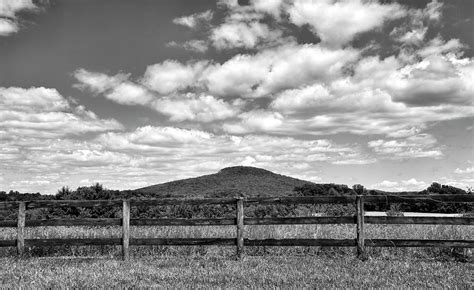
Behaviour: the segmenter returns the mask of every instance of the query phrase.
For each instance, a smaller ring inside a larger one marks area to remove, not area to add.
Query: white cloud
[[[267,96],[285,89],[293,88],[339,77],[343,74],[342,69],[347,63],[356,59],[359,53],[353,49],[340,49],[330,50],[317,45],[310,44],[304,45],[287,44],[274,49],[266,49],[254,55],[237,55],[222,64],[212,66],[204,72],[203,79],[210,91],[217,95],[255,97]]]
[[[460,174],[473,173],[474,171],[474,167],[469,167],[465,169],[456,168],[456,170],[454,172],[458,174]]]
[[[34,11],[39,8],[34,4],[32,0],[2,0],[0,3],[0,36],[7,36],[18,32],[19,30],[18,18],[17,13],[21,11]]]
[[[239,115],[240,121],[236,123],[225,123],[223,126],[224,131],[235,134],[243,134],[257,132],[265,132],[278,130],[278,128],[282,125],[283,121],[283,116],[276,112],[271,112],[267,111],[257,110],[243,113]]]
[[[117,130],[122,129],[122,125],[116,121],[111,119],[107,120],[99,119],[93,112],[86,110],[83,106],[73,107],[54,89],[43,88],[43,87],[25,89],[14,87],[6,88],[0,87],[0,128],[7,137],[9,133],[17,138],[24,136],[33,136],[37,138],[51,138],[68,135],[76,135],[88,132],[102,132],[110,130]]]
[[[419,158],[425,157],[432,158],[439,158],[443,156],[443,154],[440,148],[436,147],[437,141],[434,137],[428,134],[419,134],[400,140],[394,140],[386,141],[381,139],[368,142],[368,146],[374,150],[377,154],[390,159],[396,159]]]
[[[220,99],[217,99],[210,95],[201,95],[197,96],[189,93],[185,95],[161,98],[153,102],[153,108],[162,113],[169,116],[171,121],[182,121],[187,120],[192,121],[194,120],[204,122],[208,122],[230,118],[238,114],[240,110],[239,106],[230,104]]]
[[[123,82],[127,81],[130,75],[124,74],[118,74],[111,77],[106,74],[102,73],[88,71],[84,69],[79,69],[74,72],[74,77],[80,82],[74,86],[81,89],[87,89],[95,93],[102,93],[107,91],[118,85]]]
[[[197,26],[204,23],[208,23],[212,20],[213,16],[213,12],[210,10],[208,10],[203,12],[177,18],[173,19],[173,23],[180,25],[186,26],[192,28],[197,28]]]
[[[171,60],[164,61],[165,62],[148,66],[141,82],[150,89],[156,91],[161,94],[169,94],[186,88],[194,85],[197,81],[199,75],[209,62],[205,61],[201,61],[192,63],[184,64]]]
[[[370,31],[376,28],[381,27],[386,20],[399,18],[405,15],[406,11],[398,4],[379,4],[379,2],[355,0],[345,1],[323,0],[319,1],[301,0],[296,0],[288,7],[291,22],[299,26],[309,24],[312,29],[321,39],[324,44],[335,47],[343,45],[351,41],[359,33]]]
[[[427,188],[428,184],[427,183],[423,181],[419,181],[414,178],[410,178],[412,179],[397,181],[391,181],[385,180],[379,183],[378,183],[371,185],[371,188],[376,189],[388,191],[420,191]]]
[[[268,25],[258,22],[253,22],[247,23],[239,22],[231,23],[225,23],[217,27],[212,30],[210,38],[214,46],[218,49],[243,48],[256,48],[264,43],[266,45],[274,45],[282,43],[282,32],[279,30],[270,29]]]

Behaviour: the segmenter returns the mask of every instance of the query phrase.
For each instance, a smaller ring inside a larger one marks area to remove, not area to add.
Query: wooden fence
[[[392,216],[364,216],[364,203],[422,202],[435,203],[474,203],[474,194],[465,195],[375,195],[315,196],[307,197],[239,198],[174,199],[173,198],[138,200],[51,200],[0,202],[0,210],[18,209],[18,220],[0,220],[0,227],[17,227],[17,238],[13,240],[0,240],[0,247],[16,247],[19,255],[24,253],[25,246],[33,247],[65,245],[122,245],[123,260],[129,258],[129,245],[217,245],[236,246],[237,254],[240,258],[244,252],[244,246],[305,246],[356,247],[358,256],[363,259],[366,257],[366,247],[449,247],[474,248],[474,240],[379,239],[365,239],[364,230],[365,224],[433,224],[456,225],[474,225],[474,217],[414,217]],[[246,239],[244,232],[244,225],[292,225],[295,224],[356,224],[356,239]],[[244,213],[244,205],[259,204],[263,205],[276,204],[352,204],[356,204],[356,214],[347,216],[289,217],[267,218],[245,218]],[[140,219],[130,218],[130,206],[137,206],[143,207],[166,205],[208,205],[212,204],[236,204],[236,218],[196,219],[168,218],[148,219]],[[211,226],[232,225],[236,226],[236,238],[136,238],[130,237],[130,226]],[[80,239],[25,239],[25,227],[52,226],[112,226],[110,225],[122,226],[122,238]],[[26,220],[25,213],[27,209],[74,207],[104,207],[107,206],[122,206],[122,218],[97,218]]]

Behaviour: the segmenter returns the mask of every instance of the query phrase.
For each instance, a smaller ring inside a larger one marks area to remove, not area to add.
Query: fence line
[[[375,239],[365,240],[364,224],[432,224],[455,225],[474,225],[474,217],[414,217],[392,216],[365,216],[364,209],[364,203],[383,203],[417,201],[433,203],[474,203],[474,194],[460,195],[384,195],[376,196],[362,195],[363,187],[354,189],[358,195],[296,197],[228,198],[179,199],[173,198],[138,200],[51,200],[0,202],[0,210],[18,209],[18,220],[6,220],[0,221],[0,227],[17,227],[17,240],[0,240],[0,247],[16,247],[19,256],[23,254],[25,246],[92,245],[121,245],[123,260],[129,259],[129,245],[217,245],[236,246],[237,257],[241,257],[244,253],[244,246],[311,246],[356,247],[358,258],[366,259],[366,247],[449,247],[474,248],[474,240]],[[289,225],[292,224],[356,224],[356,239],[245,239],[244,234],[244,225]],[[245,218],[244,211],[244,206],[254,204],[320,204],[322,203],[352,203],[356,205],[356,214],[348,216],[294,217],[260,218]],[[207,205],[209,204],[236,204],[236,218],[196,219],[169,218],[149,219],[130,219],[130,206],[181,205]],[[236,225],[236,238],[136,238],[130,237],[130,226],[191,226]],[[25,239],[25,227],[52,226],[107,226],[110,225],[122,226],[122,238],[80,239]],[[71,219],[26,220],[26,210],[41,208],[82,207],[103,207],[105,206],[122,206],[122,218],[93,218]]]

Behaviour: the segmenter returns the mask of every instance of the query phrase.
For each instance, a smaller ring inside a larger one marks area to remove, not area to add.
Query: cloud
[[[34,4],[32,0],[2,0],[0,3],[0,36],[7,36],[18,32],[20,27],[18,19],[17,13],[23,11],[36,11],[40,8]]]
[[[465,169],[456,168],[456,170],[454,172],[458,174],[460,174],[473,173],[474,171],[474,167],[469,167]]]
[[[428,134],[419,134],[400,140],[392,140],[388,141],[380,139],[368,142],[369,148],[373,149],[377,154],[386,158],[393,159],[424,158],[422,157],[433,158],[439,158],[443,156],[443,154],[440,148],[436,147],[437,141],[434,137]]]
[[[256,48],[261,45],[275,45],[283,43],[282,32],[279,30],[272,29],[266,24],[254,21],[249,23],[235,22],[225,23],[217,27],[212,30],[210,38],[215,48],[220,49],[220,50],[234,48],[248,48],[246,49]]]
[[[414,178],[410,178],[412,179],[397,181],[391,181],[385,180],[379,183],[378,183],[371,185],[371,188],[376,189],[388,191],[420,191],[427,188],[428,184],[427,183],[423,181],[419,181]]]
[[[161,98],[153,102],[153,108],[159,112],[169,116],[171,121],[176,121],[178,122],[186,120],[193,121],[209,122],[213,121],[226,119],[234,116],[238,114],[240,110],[239,102],[235,102],[231,104],[210,95],[201,95],[197,96],[194,94],[189,93],[184,95]]]
[[[237,134],[243,134],[257,132],[265,132],[278,130],[283,122],[283,116],[277,112],[273,112],[258,110],[252,111],[243,113],[238,116],[242,121],[235,123],[227,123],[223,125],[223,130],[230,133]]]
[[[161,63],[148,66],[141,82],[143,84],[148,88],[162,94],[169,94],[186,88],[192,86],[197,82],[199,75],[209,63],[206,61],[201,61],[187,64],[183,64],[173,60],[168,60]]]
[[[287,89],[332,79],[342,75],[342,68],[348,63],[356,59],[359,53],[353,49],[339,49],[331,50],[318,45],[308,44],[304,45],[288,44],[272,49],[265,49],[254,55],[236,55],[224,63],[211,66],[204,72],[203,79],[209,91],[217,95],[231,96],[235,95],[252,98],[266,96]]]
[[[442,13],[443,3],[440,3],[435,0],[428,3],[424,9],[409,9],[404,23],[405,24],[395,27],[390,34],[395,40],[404,44],[415,46],[420,46],[423,44],[428,28],[434,24],[436,24],[440,21]]]
[[[122,125],[115,120],[111,119],[99,119],[93,112],[86,110],[83,106],[72,107],[66,99],[60,95],[57,90],[40,87],[33,87],[28,89],[13,87],[6,88],[0,87],[0,135],[6,135],[1,138],[19,138],[23,136],[27,136],[39,138],[53,138],[68,135],[77,135],[89,132],[102,132],[110,130],[118,130],[122,129]]]
[[[210,10],[208,10],[203,12],[177,18],[173,19],[173,23],[180,25],[186,26],[190,28],[197,28],[197,26],[201,24],[208,23],[212,20],[213,16],[213,12]]]
[[[218,135],[198,130],[169,127],[160,127],[147,126],[138,128],[133,132],[116,133],[112,132],[102,134],[96,139],[96,143],[101,144],[112,151],[138,155],[145,159],[148,165],[160,164],[166,160],[166,164],[180,168],[191,163],[198,164],[202,162],[210,162],[214,164],[213,168],[225,167],[226,165],[245,164],[269,168],[293,168],[295,174],[302,168],[317,168],[316,164],[323,162],[338,164],[348,164],[347,159],[358,160],[359,165],[363,159],[368,159],[357,146],[340,144],[336,144],[327,139],[303,140],[287,137],[278,137],[262,135],[247,135],[243,136],[227,135]]]
[[[316,35],[321,38],[322,42],[326,45],[337,47],[347,44],[358,34],[372,30],[382,26],[385,21],[402,17],[406,14],[405,8],[397,4],[381,4],[377,2],[356,0],[346,1],[322,0],[323,1],[294,0],[287,8],[291,22],[299,26],[309,25]]]
[[[167,46],[172,47],[182,47],[187,50],[196,52],[201,53],[203,53],[207,51],[209,47],[208,42],[209,41],[203,40],[199,40],[193,39],[195,40],[190,40],[180,44],[174,41],[168,43]]]

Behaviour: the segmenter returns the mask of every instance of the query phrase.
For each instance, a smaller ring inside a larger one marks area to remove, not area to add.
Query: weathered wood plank
[[[16,245],[16,240],[0,240],[0,247],[15,247]]]
[[[77,246],[100,245],[122,245],[122,239],[118,238],[101,238],[97,239],[89,238],[85,238],[83,239],[25,239],[25,245],[27,246],[34,247],[32,246],[39,247],[60,246],[64,245],[69,246]]]
[[[328,247],[326,246],[333,247],[351,247],[356,246],[356,239],[245,239],[244,242],[246,246],[317,246]]]
[[[244,252],[244,206],[242,197],[237,199],[236,210],[236,219],[237,223],[236,228],[236,235],[237,253],[237,257],[241,259]]]
[[[122,218],[122,252],[123,260],[128,260],[129,258],[129,251],[130,229],[130,201],[125,200],[123,201]]]
[[[282,225],[289,224],[287,225],[294,224],[355,224],[356,220],[355,216],[340,216],[338,217],[289,217],[279,218],[281,217],[275,218],[245,218],[243,222],[247,225]]]
[[[18,208],[18,201],[11,201],[7,202],[0,202],[0,212],[3,211],[7,210],[16,209]]]
[[[235,225],[236,221],[235,218],[227,218],[205,219],[196,219],[174,218],[165,218],[161,219],[159,218],[157,219],[131,219],[130,224],[134,226],[197,226],[220,225]]]
[[[122,204],[122,200],[40,200],[36,201],[30,201],[26,202],[27,209],[44,208],[51,208],[72,207],[98,207],[115,206],[119,206]]]
[[[78,219],[53,219],[31,220],[26,220],[26,227],[54,226],[119,226],[122,224],[122,220],[119,218],[82,218]]]
[[[366,246],[375,247],[449,247],[470,248],[474,248],[474,240],[430,240],[408,239],[366,239]]]
[[[219,204],[234,204],[237,200],[234,198],[204,198],[194,199],[172,198],[164,198],[162,199],[158,199],[136,200],[130,200],[132,206],[148,206],[171,205],[198,205]]]
[[[474,217],[414,217],[392,216],[365,216],[365,223],[376,224],[427,224],[450,225],[474,225]]]
[[[1,221],[0,222],[0,228],[3,227],[17,227],[18,223],[17,220],[3,220]]]
[[[356,199],[356,209],[357,215],[356,213],[357,221],[356,231],[357,249],[357,254],[358,258],[362,260],[366,260],[367,258],[365,247],[365,242],[364,221],[365,216],[364,211],[364,196],[362,195],[358,195]]]
[[[351,196],[347,195],[348,196],[319,196],[297,197],[264,197],[248,198],[243,201],[247,204],[255,203],[260,204],[311,204],[334,203],[351,203],[355,202],[355,196]]]
[[[17,252],[19,256],[23,255],[24,251],[25,241],[24,236],[25,238],[25,225],[26,213],[25,204],[24,202],[20,202],[19,204],[17,220]]]
[[[369,195],[365,196],[365,203],[382,203],[405,202],[416,202],[439,203],[441,202],[446,203],[469,203],[474,202],[474,194],[438,194],[434,195],[379,195]]]
[[[148,245],[162,245],[183,246],[188,246],[207,245],[236,246],[236,238],[133,238],[129,241],[131,245],[141,245],[139,246]]]

